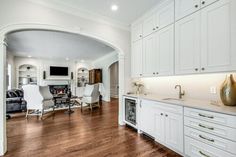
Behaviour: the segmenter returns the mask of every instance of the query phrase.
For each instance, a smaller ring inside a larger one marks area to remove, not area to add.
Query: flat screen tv
[[[50,66],[50,76],[68,76],[68,67],[62,67],[54,66]]]

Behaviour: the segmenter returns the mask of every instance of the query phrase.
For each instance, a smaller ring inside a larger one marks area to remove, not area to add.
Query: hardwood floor
[[[62,112],[56,112],[55,116],[49,117],[42,121],[35,117],[31,117],[27,120],[23,117],[14,118],[7,121],[8,148],[7,157],[53,157],[57,156],[64,157],[108,157],[112,156],[121,157],[133,157],[140,156],[144,157],[148,156],[153,157],[181,157],[179,155],[161,145],[156,143],[144,135],[138,135],[136,131],[131,128],[124,126],[118,126],[118,101],[113,99],[111,103],[103,103],[102,108],[93,110],[93,114],[86,110],[82,115],[79,108],[70,116],[67,115]]]

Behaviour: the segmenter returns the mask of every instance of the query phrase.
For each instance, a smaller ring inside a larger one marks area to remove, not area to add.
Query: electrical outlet
[[[217,94],[217,91],[215,86],[211,86],[210,89],[210,93],[213,94]]]

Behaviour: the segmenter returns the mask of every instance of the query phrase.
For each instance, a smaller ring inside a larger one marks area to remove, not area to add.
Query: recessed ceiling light
[[[112,5],[111,8],[112,11],[117,11],[118,10],[118,6],[116,5]]]
[[[29,55],[28,54],[28,58],[31,58],[33,56]]]

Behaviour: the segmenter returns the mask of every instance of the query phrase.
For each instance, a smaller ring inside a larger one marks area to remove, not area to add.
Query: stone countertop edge
[[[214,105],[216,104],[211,104],[211,102],[210,101],[194,99],[183,99],[183,101],[164,100],[162,99],[169,98],[171,97],[169,96],[162,96],[150,94],[145,95],[143,94],[138,94],[140,95],[134,94],[124,94],[123,96],[136,98],[139,99],[144,99],[148,100],[161,102],[164,103],[186,107],[203,110],[216,112],[230,115],[235,116],[236,116],[236,106],[226,106],[221,103]]]

